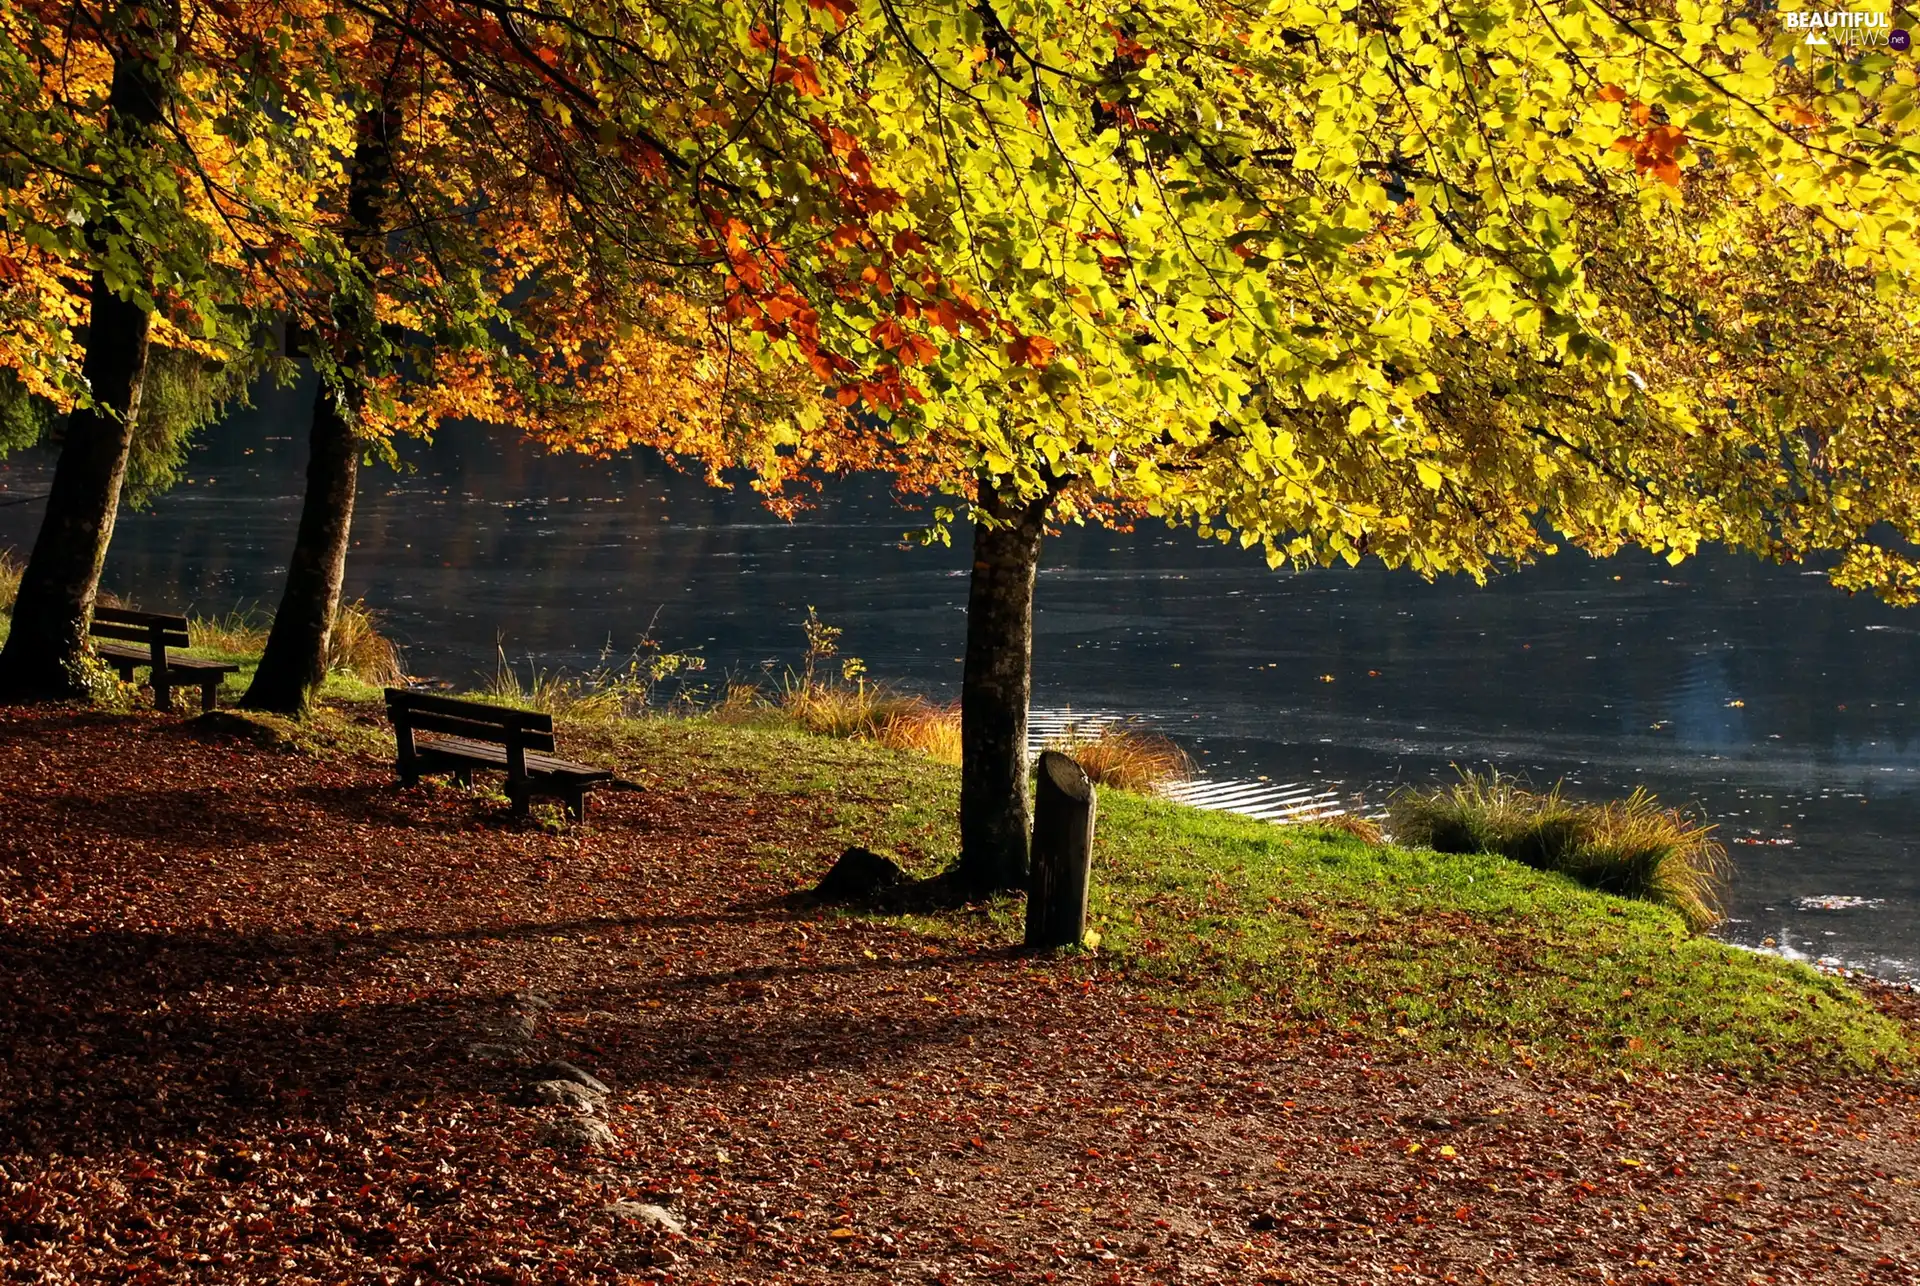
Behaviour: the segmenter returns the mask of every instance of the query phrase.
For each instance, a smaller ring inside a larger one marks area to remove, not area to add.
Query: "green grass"
[[[1721,1071],[1751,1077],[1895,1072],[1915,1062],[1914,1032],[1875,1010],[1849,984],[1803,965],[1738,949],[1692,932],[1674,909],[1590,890],[1567,877],[1490,854],[1453,854],[1373,844],[1334,829],[1278,826],[1110,790],[1101,799],[1092,912],[1103,967],[1118,968],[1174,1005],[1213,1008],[1244,1020],[1317,1033],[1343,1033],[1387,1049],[1582,1069]],[[892,852],[919,875],[936,874],[954,852],[958,773],[950,767],[867,743],[697,719],[656,719],[562,731],[563,742],[614,756],[624,774],[758,802],[767,817],[768,797],[811,822],[806,828],[770,818],[761,857],[799,882],[821,874],[834,845],[857,842]],[[1003,941],[1019,940],[1018,902],[1008,898],[975,912],[903,918],[921,932],[940,936],[989,930]]]

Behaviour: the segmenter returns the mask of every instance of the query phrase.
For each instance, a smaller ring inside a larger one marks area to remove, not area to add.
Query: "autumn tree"
[[[1913,187],[1904,123],[1912,76],[1877,52],[1810,66],[1781,28],[1704,7],[1664,18],[1572,3],[1462,15],[1437,4],[1327,11],[1303,4],[1221,16],[1176,5],[1129,9],[1123,21],[1073,8],[953,9],[917,29],[861,8],[781,31],[771,75],[791,65],[857,128],[863,165],[912,223],[853,227],[838,239],[874,257],[857,268],[899,282],[900,232],[938,294],[839,292],[798,336],[743,287],[743,309],[773,341],[857,365],[841,394],[883,420],[905,477],[975,499],[977,576],[969,641],[969,738],[962,877],[980,888],[1013,883],[1021,863],[1023,748],[1012,745],[1024,702],[1032,572],[1048,516],[1147,513],[1264,547],[1271,561],[1381,558],[1426,573],[1487,570],[1550,549],[1554,532],[1602,552],[1628,540],[1678,554],[1729,529],[1728,509],[1649,464],[1680,449],[1703,416],[1700,388],[1641,375],[1636,313],[1605,292],[1645,251],[1637,232],[1683,245],[1720,215],[1691,197],[1689,175],[1710,173],[1745,219],[1805,219],[1831,226],[1884,277],[1903,282],[1912,265]],[[865,74],[894,40],[890,79],[836,79],[841,63],[813,53],[827,38]],[[1708,348],[1673,329],[1662,371],[1705,358]],[[872,350],[827,345],[865,323]]]
[[[550,31],[530,45],[511,16],[478,6],[471,10],[346,8],[334,12],[336,66],[347,70],[358,112],[355,149],[340,184],[322,202],[349,257],[310,333],[309,355],[319,371],[305,499],[283,598],[246,706],[298,713],[321,683],[346,559],[359,459],[398,432],[425,433],[447,415],[479,418],[566,449],[677,442],[697,434],[711,456],[740,418],[763,423],[821,410],[811,392],[771,364],[729,360],[730,328],[704,272],[672,269],[672,259],[701,256],[701,240],[670,218],[676,181],[655,152],[621,155],[601,130],[584,131],[552,98],[562,62]]]
[[[4,250],[0,250],[0,364],[12,372],[18,407],[50,406],[65,417],[45,516],[15,604],[12,630],[0,659],[0,691],[17,698],[65,697],[86,689],[87,632],[102,565],[142,418],[176,439],[182,419],[200,417],[207,388],[189,357],[174,367],[165,402],[146,413],[155,345],[198,357],[215,366],[244,367],[260,336],[250,305],[262,279],[275,274],[266,255],[299,243],[300,171],[317,153],[306,138],[295,138],[286,98],[275,98],[273,22],[285,12],[226,10],[190,13],[171,3],[126,2],[97,7],[30,0],[0,10],[10,41],[0,50],[0,158],[9,179],[0,192],[5,208]]]
[[[0,660],[0,692],[15,697],[83,691],[85,682],[75,663],[84,655],[93,601],[111,533],[146,371],[153,311],[131,296],[148,277],[116,241],[100,210],[88,220],[87,252],[98,260],[89,283],[88,346],[80,373],[87,399],[69,418],[49,497],[46,518],[22,578],[14,608],[14,622]],[[99,33],[112,61],[96,161],[124,169],[108,181],[122,198],[130,196],[131,173],[153,173],[159,130],[174,80],[163,60],[161,44],[174,30],[176,15],[164,6],[130,4],[108,11]]]
[[[328,326],[312,336],[320,374],[313,405],[303,506],[283,591],[258,668],[241,704],[250,708],[299,713],[326,676],[329,644],[344,577],[360,458],[370,445],[361,437],[370,380],[388,370],[374,295],[400,196],[395,192],[394,159],[404,126],[402,99],[408,62],[401,41],[377,39],[365,54],[377,78],[366,103],[358,105],[353,150],[347,165],[338,235],[347,257],[328,306]]]

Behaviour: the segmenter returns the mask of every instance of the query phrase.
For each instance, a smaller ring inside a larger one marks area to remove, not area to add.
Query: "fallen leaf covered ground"
[[[1755,1087],[1705,1076],[1585,1076],[1423,1055],[1300,1026],[1168,1007],[1094,959],[1035,958],[1012,949],[988,919],[959,916],[942,936],[829,912],[793,896],[799,869],[823,870],[843,840],[828,809],[754,791],[751,779],[664,773],[650,790],[602,792],[587,828],[513,825],[494,798],[443,786],[400,791],[372,753],[296,754],[159,715],[0,708],[0,1274],[9,1282],[1336,1282],[1907,1283],[1920,1279],[1920,1106],[1909,1083],[1804,1078]],[[522,1104],[524,1068],[558,1057],[611,1085],[597,1111],[613,1141],[592,1149],[568,1141],[574,1108]]]

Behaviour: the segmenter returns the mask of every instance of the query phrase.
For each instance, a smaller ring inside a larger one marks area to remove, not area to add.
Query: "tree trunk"
[[[285,587],[257,672],[241,703],[246,708],[301,715],[326,678],[331,635],[344,577],[362,444],[356,428],[364,405],[363,386],[374,319],[370,301],[384,249],[386,215],[392,177],[392,145],[401,124],[397,107],[388,104],[361,117],[349,185],[346,240],[366,274],[367,296],[341,300],[340,382],[322,377],[315,395],[306,491]]]
[[[1038,499],[1019,506],[1008,505],[983,485],[980,508],[995,521],[975,523],[962,696],[961,858],[957,878],[972,891],[984,893],[1024,887],[1028,869],[1027,726],[1031,686],[1032,602],[1045,518],[1051,498]]]
[[[302,511],[282,597],[259,666],[241,704],[247,708],[299,715],[326,677],[332,627],[343,583],[362,444],[336,391],[323,379],[315,395],[306,486]]]
[[[101,573],[113,530],[146,375],[152,318],[146,310],[115,293],[102,273],[94,273],[90,283],[88,339],[82,371],[94,400],[69,415],[43,520],[17,592],[9,637],[0,655],[0,697],[12,700],[61,700],[85,694],[89,631]],[[160,119],[168,81],[154,58],[155,17],[130,5],[116,15],[120,25],[134,30],[117,54],[108,99],[108,133],[137,148],[150,137]]]

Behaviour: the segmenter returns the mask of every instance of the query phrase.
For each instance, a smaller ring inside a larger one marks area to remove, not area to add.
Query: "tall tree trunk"
[[[384,250],[386,216],[392,180],[392,147],[401,124],[397,107],[390,103],[361,117],[349,181],[346,241],[366,274],[366,295],[341,303],[340,382],[323,378],[316,389],[303,508],[282,599],[256,674],[241,704],[247,708],[299,715],[325,680],[331,635],[344,577],[362,444],[356,428],[365,403],[362,391],[374,318],[370,304]]]
[[[1016,506],[1005,503],[983,482],[979,506],[993,521],[975,524],[962,695],[961,859],[957,878],[971,890],[982,893],[1024,887],[1027,875],[1029,832],[1027,729],[1031,684],[1033,594],[1049,496]]]
[[[82,370],[93,401],[69,415],[43,520],[17,592],[9,637],[0,655],[0,697],[12,700],[58,700],[84,695],[89,632],[102,569],[112,535],[147,368],[152,317],[145,309],[115,293],[102,273],[94,273],[90,283],[88,339]],[[172,29],[164,15],[130,4],[114,15],[124,41],[116,53],[108,100],[108,133],[136,149],[148,144],[161,117],[169,80],[155,58],[158,31]]]

